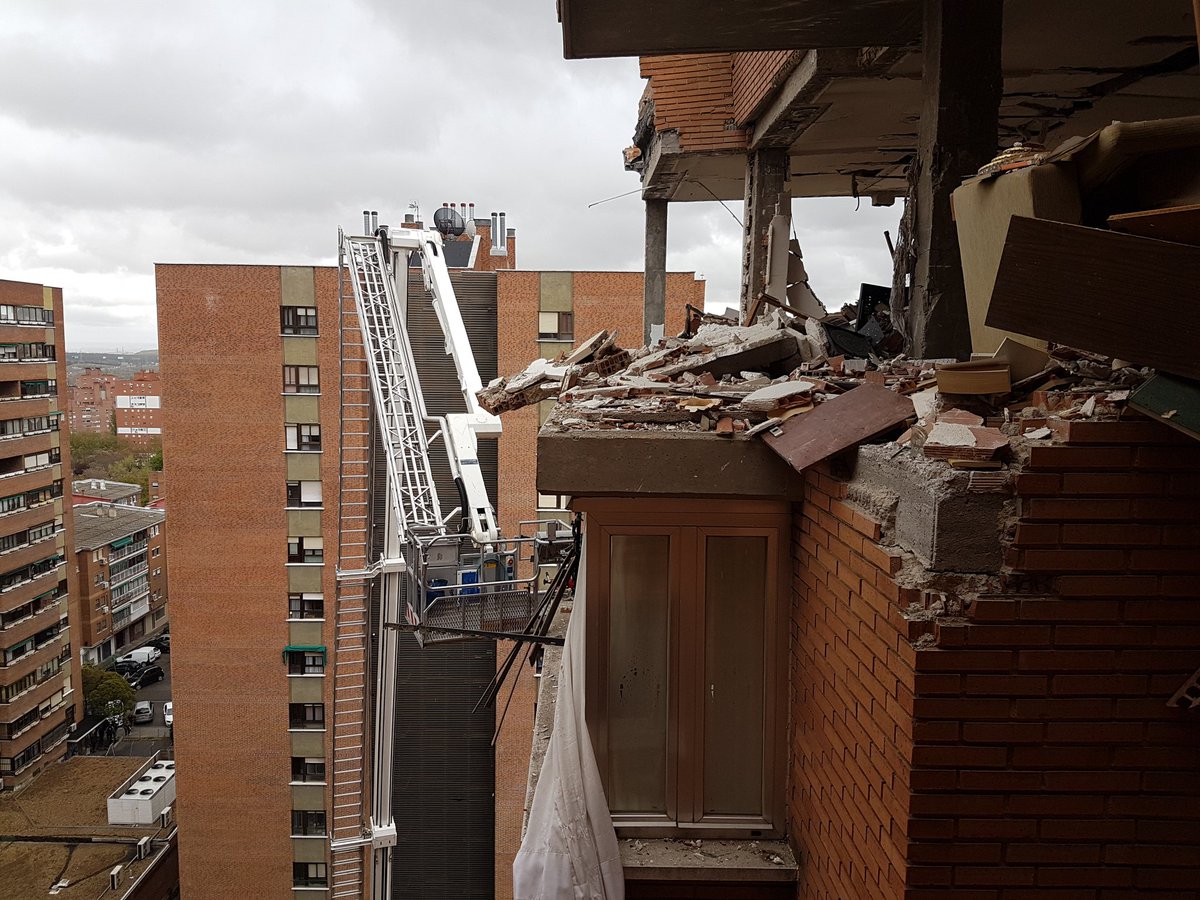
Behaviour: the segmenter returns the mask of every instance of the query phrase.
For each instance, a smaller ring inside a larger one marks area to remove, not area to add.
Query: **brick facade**
[[[1062,444],[1035,448],[1016,481],[1015,526],[1005,535],[1006,565],[977,596],[928,580],[921,588],[902,586],[907,555],[873,517],[846,500],[846,485],[824,471],[807,474],[805,502],[796,514],[791,691],[790,833],[802,860],[800,897],[972,898],[1192,897],[1200,890],[1200,838],[1195,812],[1200,806],[1200,721],[1165,702],[1200,664],[1200,505],[1200,447],[1155,422],[1069,423]]]
[[[0,600],[0,779],[5,790],[22,787],[66,752],[68,729],[84,715],[77,633],[80,614],[75,569],[69,562],[75,532],[70,512],[69,483],[71,469],[70,446],[64,423],[67,384],[62,290],[37,284],[0,280],[0,342],[19,347],[15,358],[0,364],[0,416],[10,427],[3,444],[4,490],[0,492],[0,535],[11,542],[0,563],[4,587]]]
[[[791,72],[805,52],[800,50],[738,52],[732,55],[732,76],[733,110],[735,121],[740,125],[744,126],[753,119],[767,99]]]
[[[655,131],[673,130],[679,132],[679,146],[681,151],[742,150],[746,148],[747,136],[736,121],[734,100],[732,55],[727,53],[641,57],[640,70],[642,77],[649,79],[649,95],[654,105]]]

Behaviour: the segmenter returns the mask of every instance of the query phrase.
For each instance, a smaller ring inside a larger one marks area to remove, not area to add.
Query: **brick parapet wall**
[[[761,51],[737,52],[732,54],[732,85],[734,118],[739,125],[746,126],[773,95],[781,84],[790,74],[805,53],[801,50]]]
[[[732,55],[728,53],[712,53],[642,57],[640,63],[641,76],[649,79],[650,96],[654,105],[656,131],[675,130],[679,135],[679,150],[687,152],[722,151],[745,151],[748,136],[735,120]]]
[[[1200,888],[1200,717],[1166,707],[1166,700],[1200,664],[1200,446],[1157,423],[1069,423],[1055,445],[1032,448],[1015,480],[1015,520],[1002,536],[1006,566],[986,579],[923,573],[928,582],[914,588],[914,567],[866,513],[849,502],[828,472],[810,473],[797,527],[796,586],[793,606],[790,831],[803,860],[801,897],[1038,898],[1195,897]],[[895,791],[894,806],[884,800],[883,784]],[[908,709],[907,724],[891,714]]]

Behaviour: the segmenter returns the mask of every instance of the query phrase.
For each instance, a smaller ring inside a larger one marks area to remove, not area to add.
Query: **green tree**
[[[80,477],[107,477],[107,469],[116,460],[132,454],[132,449],[128,447],[127,443],[113,434],[90,432],[77,432],[70,435],[70,442],[73,473]]]
[[[86,706],[95,713],[101,715],[127,715],[132,711],[135,701],[135,692],[122,676],[115,671],[105,670],[89,665],[84,665],[82,669],[82,679]]]

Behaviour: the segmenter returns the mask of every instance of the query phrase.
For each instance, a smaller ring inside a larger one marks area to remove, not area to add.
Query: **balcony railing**
[[[114,588],[127,582],[138,575],[146,573],[149,569],[148,562],[143,562],[132,566],[117,573],[113,574],[110,568],[110,588]]]
[[[110,553],[109,558],[110,567],[115,562],[137,553],[145,550],[148,542],[144,540],[139,542],[132,544]]]

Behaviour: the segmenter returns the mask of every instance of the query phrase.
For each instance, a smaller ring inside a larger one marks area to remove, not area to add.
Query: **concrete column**
[[[788,151],[782,148],[769,148],[748,153],[745,184],[744,239],[740,309],[742,321],[747,324],[746,318],[765,286],[767,250],[767,237],[771,221],[777,211],[790,217],[790,193],[788,185]]]
[[[644,344],[650,344],[651,325],[664,325],[666,313],[666,272],[667,200],[647,199],[645,203],[645,266],[644,289]]]
[[[945,0],[924,0],[923,67],[923,107],[920,123],[913,204],[913,231],[916,253],[909,310],[912,351],[915,356],[969,358],[972,347],[957,236],[951,213],[950,192],[997,153],[998,113],[1003,87],[1001,60],[1003,29],[1003,0],[977,0],[968,4]]]

